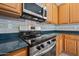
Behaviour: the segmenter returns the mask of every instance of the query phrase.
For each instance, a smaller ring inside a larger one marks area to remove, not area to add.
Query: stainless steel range
[[[54,56],[56,51],[55,52],[56,48],[55,50],[56,46],[56,35],[46,35],[48,36],[44,35],[41,35],[42,32],[40,31],[23,31],[21,32],[20,33],[20,37],[23,41],[27,43],[29,47],[29,55],[32,56]]]
[[[56,44],[55,39],[51,39],[53,38],[50,39],[43,42],[41,40],[41,43],[34,46],[30,48],[30,55],[33,56],[52,56],[50,55],[54,56],[55,54],[55,46]]]

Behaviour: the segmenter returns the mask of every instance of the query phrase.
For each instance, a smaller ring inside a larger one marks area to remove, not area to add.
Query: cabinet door
[[[8,53],[7,56],[28,56],[28,48],[22,48],[13,52]]]
[[[52,23],[52,3],[48,3],[47,5],[46,3],[47,11],[47,21],[48,23]]]
[[[58,6],[55,4],[53,4],[52,11],[53,9],[52,16],[52,23],[54,24],[58,24]]]
[[[56,55],[61,55],[63,52],[63,41],[64,37],[63,34],[61,34],[57,36],[56,39]]]
[[[21,16],[22,12],[22,4],[20,3],[0,3],[0,13],[6,15],[4,14],[11,15],[17,15]]]
[[[79,23],[79,3],[71,3],[70,6],[70,23]]]
[[[0,5],[2,6],[0,8],[11,11],[18,13],[21,12],[21,7],[22,7],[20,3],[1,3]]]
[[[66,38],[68,39],[65,38],[65,53],[72,55],[77,55],[76,50],[76,40],[72,39],[68,38],[70,39]]]
[[[77,54],[79,57],[79,39],[77,42]]]
[[[47,9],[47,19],[48,23],[53,24],[58,24],[58,6],[56,4],[48,3],[47,5],[46,3]]]
[[[67,4],[61,4],[59,7],[59,24],[69,24],[69,4],[65,3]]]

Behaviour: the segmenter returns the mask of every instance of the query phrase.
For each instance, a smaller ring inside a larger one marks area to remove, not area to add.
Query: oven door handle
[[[37,53],[32,56],[40,56],[46,53],[56,46],[56,42],[54,42],[54,43],[50,48],[48,47],[49,48],[45,50]]]

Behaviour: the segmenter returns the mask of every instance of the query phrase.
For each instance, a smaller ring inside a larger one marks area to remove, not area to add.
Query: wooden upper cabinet
[[[59,24],[69,24],[69,4],[65,3],[67,4],[61,4],[59,7]]]
[[[71,24],[74,23],[72,24],[79,23],[79,3],[68,3],[70,4],[67,3],[65,4],[63,4],[59,6],[59,24]]]
[[[58,6],[55,4],[53,4],[53,10],[52,15],[53,13],[52,17],[53,19],[52,20],[54,21],[51,21],[55,24],[58,24]]]
[[[46,3],[47,11],[47,21],[48,23],[52,23],[52,4],[48,3],[47,5]]]
[[[58,6],[56,4],[52,3],[48,3],[46,4],[47,10],[47,22],[51,24],[58,24]]]
[[[20,3],[0,3],[0,12],[1,14],[11,16],[12,15],[13,16],[17,16],[15,17],[20,16],[21,16],[22,12],[22,4]]]
[[[79,3],[70,3],[70,23],[79,23]]]

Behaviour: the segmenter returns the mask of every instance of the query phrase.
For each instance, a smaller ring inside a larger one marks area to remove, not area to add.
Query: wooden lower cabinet
[[[60,57],[63,53],[69,56],[79,56],[79,35],[71,34],[61,34],[57,36],[56,41],[56,55],[60,55]]]
[[[74,39],[69,39],[71,38],[67,39],[65,37],[65,52],[69,55],[77,55],[76,50],[77,46],[76,45],[76,40]]]
[[[57,36],[56,39],[56,54],[57,56],[61,54],[63,51],[63,35],[61,34]]]
[[[28,56],[28,48],[21,48],[21,49],[11,52],[5,55],[8,56]]]
[[[79,57],[79,39],[77,42],[77,53]]]

